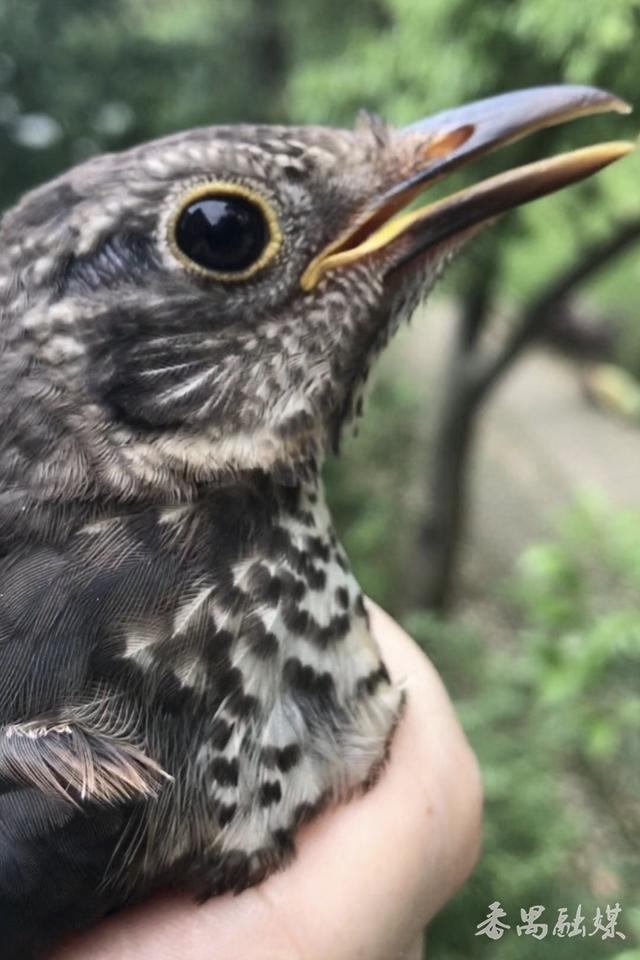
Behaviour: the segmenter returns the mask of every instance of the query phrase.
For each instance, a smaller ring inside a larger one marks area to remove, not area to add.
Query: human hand
[[[392,676],[407,688],[408,705],[393,740],[389,762],[376,786],[364,796],[324,813],[300,832],[297,858],[288,868],[238,896],[225,895],[198,906],[185,896],[166,894],[106,919],[93,930],[68,941],[50,960],[303,960],[413,960],[420,956],[421,930],[465,880],[477,857],[480,836],[481,790],[477,766],[437,672],[415,644],[388,615],[370,603],[371,627]]]

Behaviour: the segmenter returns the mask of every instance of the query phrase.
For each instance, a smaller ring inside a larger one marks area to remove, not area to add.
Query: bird
[[[511,169],[431,203],[410,207],[436,182],[480,156],[544,127],[601,111],[628,111],[621,99],[595,88],[558,85],[504,93],[397,128],[364,111],[350,129],[239,124],[195,129],[84,162],[23,197],[0,221],[0,940],[4,960],[36,960],[55,940],[161,888],[186,890],[197,900],[249,887],[292,861],[298,829],[325,808],[373,788],[384,770],[407,693],[391,679],[371,634],[362,593],[334,530],[322,487],[322,466],[360,411],[369,369],[399,325],[408,318],[464,243],[507,210],[594,173],[633,149],[627,142],[599,144]]]

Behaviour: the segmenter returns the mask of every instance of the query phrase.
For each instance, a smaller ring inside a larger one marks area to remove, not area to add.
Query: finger
[[[423,960],[424,954],[424,943],[423,938],[421,935],[411,946],[409,950],[401,960]]]
[[[480,846],[483,791],[477,760],[466,738],[441,678],[427,657],[407,634],[388,614],[369,601],[372,631],[395,681],[405,685],[409,708],[396,738],[392,769],[394,778],[400,789],[412,788],[434,798],[433,816],[437,823],[423,822],[422,838],[429,849],[429,859],[439,856],[442,862],[441,882],[428,891],[429,910],[428,919],[451,897],[467,878],[477,859]],[[448,827],[439,835],[433,836],[433,826]]]

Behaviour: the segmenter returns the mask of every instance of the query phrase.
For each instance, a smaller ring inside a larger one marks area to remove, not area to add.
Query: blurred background
[[[328,469],[330,495],[340,531],[364,588],[407,625],[441,671],[484,768],[487,796],[485,851],[472,880],[431,926],[428,955],[446,960],[485,957],[640,958],[640,208],[640,159],[633,156],[590,181],[510,215],[462,254],[425,312],[401,333],[380,366],[360,431]],[[0,0],[0,208],[5,208],[25,190],[88,156],[190,126],[242,120],[350,125],[362,106],[398,123],[509,88],[561,81],[602,85],[640,106],[640,0],[323,0],[93,0]],[[473,177],[599,139],[634,138],[640,118],[598,117],[542,133],[474,167]],[[521,909],[543,904],[549,929],[543,942],[515,933]],[[618,927],[627,939],[590,936],[596,908],[621,904]],[[498,941],[473,934],[496,899],[512,928]],[[573,918],[579,904],[586,919],[586,938],[551,935],[561,907]]]

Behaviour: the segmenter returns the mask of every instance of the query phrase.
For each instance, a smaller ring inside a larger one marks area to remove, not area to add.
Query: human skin
[[[437,671],[406,633],[383,610],[369,603],[372,630],[393,678],[407,690],[407,707],[394,738],[388,763],[374,789],[344,805],[326,812],[300,832],[297,858],[288,868],[238,896],[226,895],[197,906],[187,897],[168,893],[107,919],[90,932],[66,941],[49,960],[417,960],[421,955],[421,930],[463,883],[475,863],[479,850],[482,794],[477,765]]]

